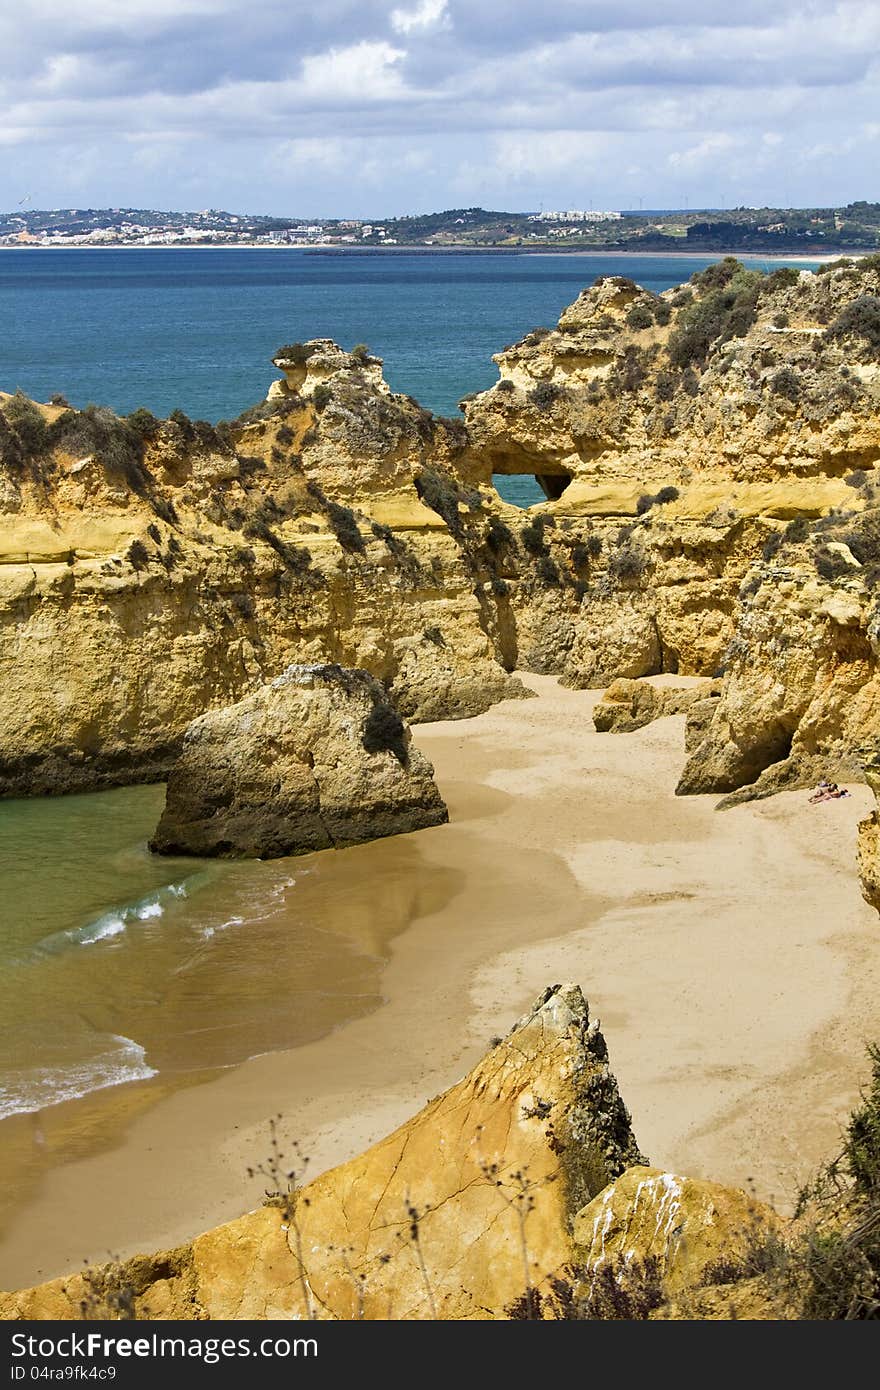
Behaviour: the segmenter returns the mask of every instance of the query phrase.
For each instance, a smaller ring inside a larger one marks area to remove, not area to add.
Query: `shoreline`
[[[140,251],[161,252],[188,250],[205,252],[231,250],[303,252],[309,254],[352,255],[359,256],[375,254],[394,255],[482,255],[608,258],[717,259],[728,256],[743,260],[825,263],[842,258],[856,260],[880,253],[880,248],[872,250],[833,250],[814,253],[774,251],[770,252],[751,251],[734,248],[714,250],[637,250],[537,247],[403,246],[344,247],[327,244],[311,246],[265,245],[244,242],[219,245],[189,245],[185,243],[157,246],[119,244],[64,246],[0,246],[0,251],[54,252],[61,251]]]
[[[880,940],[876,914],[860,897],[855,865],[855,823],[873,801],[868,788],[856,786],[849,801],[813,808],[802,791],[716,813],[714,796],[675,798],[674,787],[683,758],[682,717],[661,720],[631,735],[596,735],[590,717],[599,692],[563,690],[552,677],[523,676],[539,698],[505,702],[472,720],[416,726],[414,740],[432,761],[451,812],[451,824],[405,837],[425,867],[462,875],[449,900],[415,917],[390,946],[378,1008],[293,1051],[270,1053],[176,1090],[172,1078],[123,1086],[45,1111],[29,1142],[47,1144],[63,1131],[73,1158],[47,1170],[0,1245],[0,1286],[10,1289],[139,1250],[169,1248],[260,1203],[262,1184],[245,1173],[268,1154],[267,1118],[282,1112],[285,1132],[312,1158],[307,1177],[359,1153],[460,1078],[550,983],[569,978],[580,984],[607,1037],[611,1062],[643,1151],[657,1164],[741,1187],[753,1179],[758,1195],[785,1204],[820,1161],[829,1158],[868,1069],[863,1042],[880,1034]]]

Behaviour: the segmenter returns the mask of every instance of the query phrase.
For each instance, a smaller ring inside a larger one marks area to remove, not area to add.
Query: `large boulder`
[[[433,767],[412,744],[410,733],[379,683],[365,671],[317,664],[289,666],[277,679],[236,704],[198,717],[187,729],[181,754],[169,777],[165,808],[150,848],[159,853],[235,857],[272,857],[344,846],[440,824],[449,817],[433,778]]]
[[[628,733],[641,728],[659,718],[690,712],[694,706],[717,698],[721,683],[709,680],[686,687],[656,687],[642,680],[619,678],[610,684],[594,710],[594,726],[598,732]]]
[[[656,1167],[632,1167],[577,1213],[573,1226],[573,1240],[579,1248],[579,1266],[589,1277],[605,1267],[617,1273],[653,1262],[665,1291],[674,1293],[712,1280],[726,1284],[759,1248],[780,1237],[782,1225],[775,1211],[745,1192],[706,1181],[687,1178]]]

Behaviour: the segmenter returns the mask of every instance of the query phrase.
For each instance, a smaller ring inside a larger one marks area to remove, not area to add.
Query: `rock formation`
[[[698,684],[684,687],[659,687],[643,681],[619,677],[607,687],[600,702],[594,707],[593,720],[597,732],[628,733],[641,728],[659,718],[690,712],[695,706],[710,707],[720,692],[720,682],[707,680]]]
[[[164,776],[192,719],[253,692],[293,663],[332,662],[367,670],[382,682],[409,721],[469,715],[524,691],[510,672],[518,665],[586,687],[663,672],[726,677],[717,712],[693,712],[693,753],[681,790],[736,790],[760,777],[771,762],[852,746],[845,717],[838,738],[807,712],[826,686],[856,682],[864,706],[873,629],[865,563],[847,542],[845,521],[866,511],[880,454],[879,269],[871,257],[860,263],[760,276],[727,259],[657,297],[620,276],[604,277],[563,313],[556,330],[537,330],[498,355],[499,383],[464,403],[464,421],[439,419],[386,386],[378,359],[322,340],[286,346],[275,358],[283,376],[263,404],[216,428],[175,413],[162,423],[142,411],[123,421],[101,410],[68,411],[4,397],[0,427],[0,714],[0,795],[61,791]],[[762,558],[793,525],[813,527],[827,578],[782,574],[785,546],[772,564]],[[541,480],[549,500],[526,515],[500,500],[492,473],[530,472]],[[782,665],[791,666],[792,686],[780,702],[771,693]],[[739,640],[752,643],[760,659],[740,668]],[[790,660],[772,647],[783,632]],[[821,532],[836,515],[841,535]],[[749,732],[746,702],[760,726]]]
[[[763,1319],[865,1317],[876,1313],[876,1109],[880,1092],[880,1061],[875,1060],[873,1088],[850,1121],[831,1189],[798,1219],[789,1223],[745,1192],[649,1166],[639,1152],[628,1115],[609,1067],[605,1042],[577,986],[553,986],[464,1079],[367,1152],[303,1185],[303,1161],[275,1130],[274,1158],[256,1168],[270,1182],[264,1206],[172,1250],[145,1255],[0,1296],[0,1319],[342,1319]],[[286,1190],[291,1156],[295,1176]]]
[[[858,826],[857,860],[859,877],[862,893],[867,902],[880,912],[880,816],[876,807]],[[865,766],[865,778],[874,794],[876,800],[880,791],[880,765],[876,761]]]
[[[571,1259],[574,1215],[629,1166],[643,1162],[609,1065],[605,1042],[577,986],[549,988],[506,1039],[498,1042],[467,1077],[362,1156],[318,1177],[287,1203],[282,1197],[173,1251],[136,1259],[105,1275],[108,1284],[129,1290],[138,1317],[163,1318],[496,1318],[523,1293],[527,1277],[536,1290]],[[77,1317],[91,1286],[78,1275],[0,1299],[0,1318]]]
[[[666,1293],[673,1294],[702,1284],[712,1267],[723,1263],[734,1267],[756,1243],[780,1233],[783,1224],[772,1210],[742,1191],[699,1180],[686,1178],[651,1167],[631,1168],[578,1213],[572,1233],[583,1267],[593,1273],[607,1267],[618,1268],[655,1261]]]
[[[291,666],[270,684],[230,707],[200,716],[186,731],[180,756],[169,776],[165,808],[150,848],[165,854],[270,857],[343,846],[440,824],[449,818],[434,781],[432,767],[412,743],[410,734],[379,683],[367,673],[331,665]]]

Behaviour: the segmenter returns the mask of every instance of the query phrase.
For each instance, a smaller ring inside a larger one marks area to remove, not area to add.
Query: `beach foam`
[[[95,1091],[137,1080],[147,1079],[157,1072],[146,1063],[144,1048],[134,1040],[120,1035],[108,1035],[111,1047],[94,1057],[63,1068],[37,1067],[6,1073],[0,1089],[0,1120],[15,1114],[35,1113],[52,1105],[79,1098]]]

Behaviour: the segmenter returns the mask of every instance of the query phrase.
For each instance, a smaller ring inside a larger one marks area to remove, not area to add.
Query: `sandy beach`
[[[579,982],[604,1028],[612,1061],[642,1149],[658,1165],[755,1189],[785,1210],[817,1164],[837,1153],[840,1130],[868,1073],[864,1042],[880,1036],[880,921],[860,897],[855,864],[855,825],[874,801],[866,786],[853,786],[851,799],[810,807],[806,790],[718,813],[716,797],[675,798],[674,788],[683,760],[683,718],[666,719],[630,735],[596,735],[590,715],[598,693],[564,690],[553,677],[523,676],[539,698],[502,703],[474,720],[418,726],[414,731],[450,808],[450,825],[352,850],[366,874],[400,856],[406,876],[442,874],[446,891],[424,904],[413,894],[412,923],[389,943],[379,1008],[294,1051],[266,1055],[182,1090],[165,1080],[122,1087],[33,1116],[25,1140],[44,1173],[0,1242],[0,1287],[14,1288],[118,1255],[169,1247],[258,1203],[262,1186],[246,1172],[267,1155],[267,1118],[276,1115],[310,1158],[309,1176],[360,1151],[465,1073],[547,984],[564,979]]]

